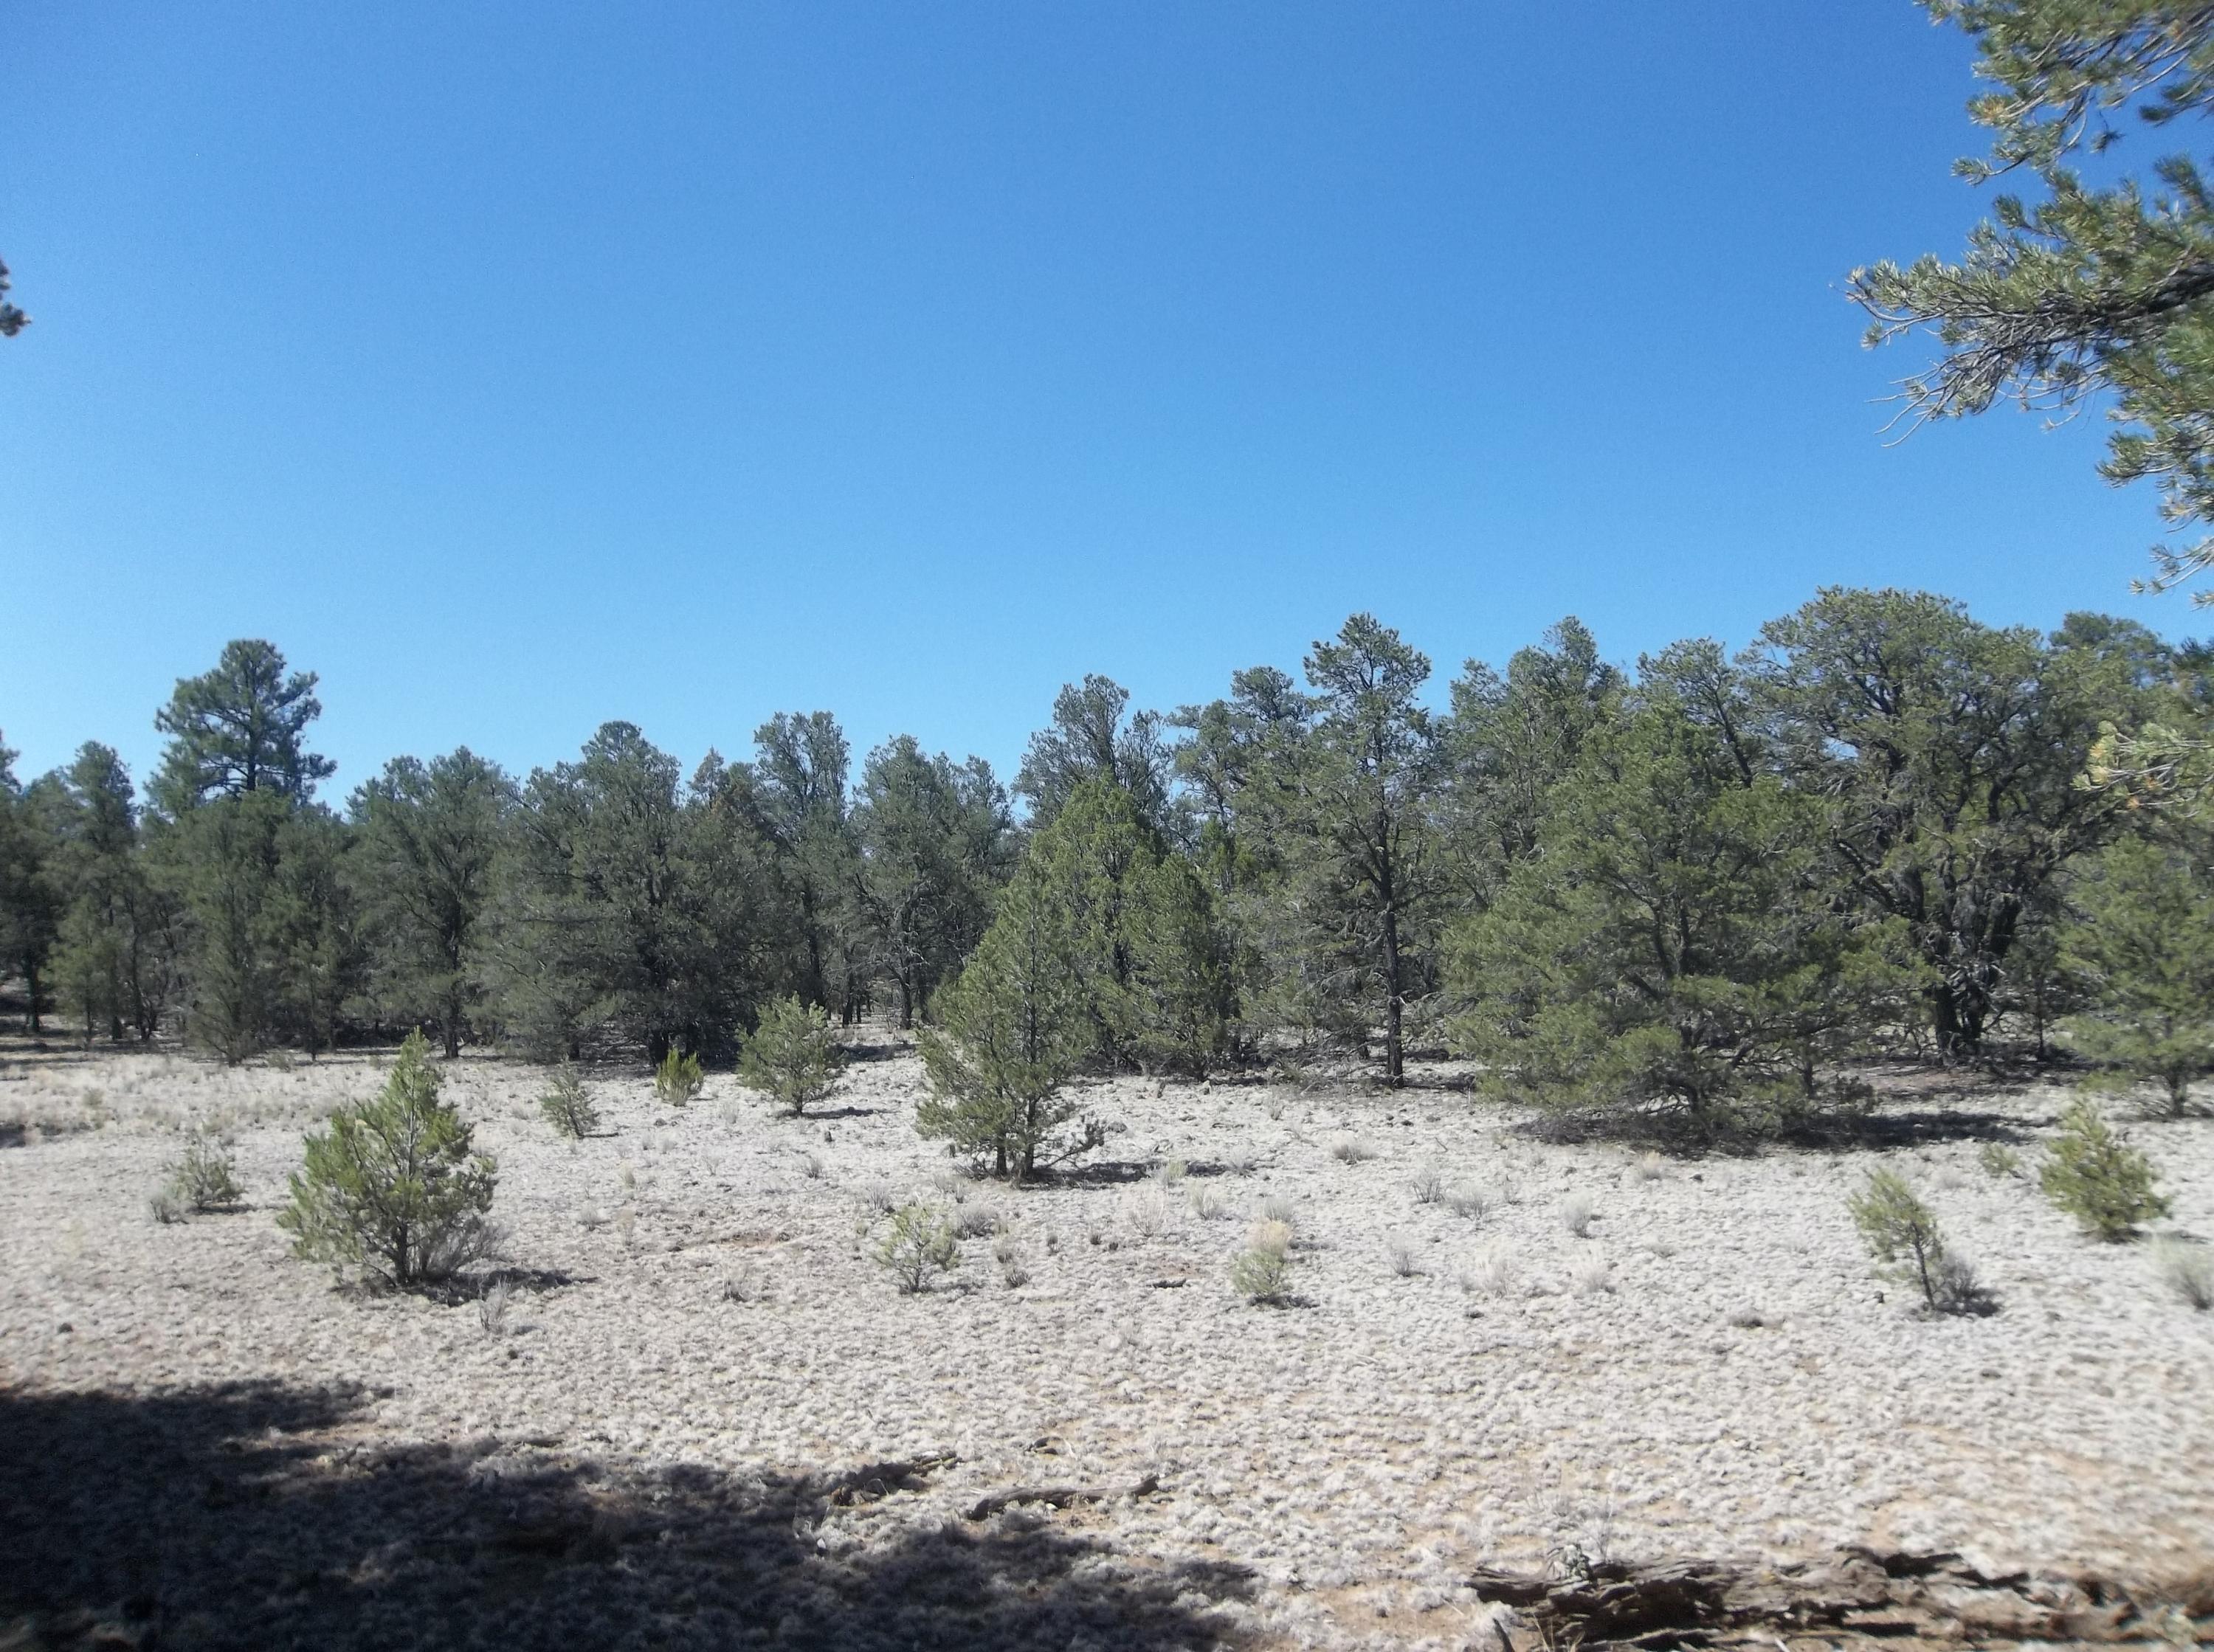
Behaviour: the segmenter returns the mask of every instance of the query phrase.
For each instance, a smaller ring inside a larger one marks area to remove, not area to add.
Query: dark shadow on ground
[[[835,1121],[874,1116],[883,1109],[848,1105],[833,1107],[811,1107],[803,1115],[798,1116],[796,1121],[804,1124]]]
[[[1042,1521],[908,1527],[886,1519],[881,1540],[817,1545],[823,1515],[841,1509],[840,1533],[866,1532],[883,1498],[926,1484],[943,1460],[878,1465],[835,1478],[735,1478],[694,1466],[619,1473],[541,1440],[401,1446],[360,1437],[358,1393],[242,1385],[149,1396],[0,1392],[0,1502],[9,1527],[0,1578],[0,1645],[11,1649],[758,1647],[841,1649],[1228,1648],[1245,1643],[1207,1611],[1211,1603],[1250,1596],[1253,1580],[1242,1567],[1154,1565]]]
[[[1701,1125],[1679,1113],[1599,1111],[1541,1115],[1511,1125],[1509,1133],[1551,1144],[1606,1143],[1656,1151],[1673,1157],[1745,1156],[1781,1149],[1835,1152],[1906,1148],[1965,1139],[2018,1144],[2035,1139],[2023,1120],[1979,1109],[1917,1107],[1817,1116],[1771,1129],[1737,1128]]]

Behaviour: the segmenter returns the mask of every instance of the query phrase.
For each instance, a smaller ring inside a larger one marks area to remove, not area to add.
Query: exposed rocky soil
[[[111,1632],[137,1644],[1461,1645],[1532,1638],[1541,1617],[1481,1578],[1722,1558],[1749,1566],[1822,1565],[1853,1545],[1882,1554],[1958,1551],[1967,1571],[2124,1580],[2152,1606],[2113,1621],[2144,1637],[2186,1633],[2157,1604],[2214,1565],[2214,1321],[2166,1289],[2144,1247],[2089,1242],[2021,1180],[1979,1167],[1985,1141],[2012,1140],[2031,1161],[2062,1100],[2053,1090],[1905,1097],[1888,1110],[1902,1145],[1650,1161],[1610,1145],[1542,1145],[1432,1069],[1404,1093],[1119,1081],[1092,1098],[1122,1128],[1085,1173],[1024,1191],[965,1181],[910,1125],[920,1066],[884,1033],[815,1118],[778,1119],[721,1076],[689,1110],[656,1107],[642,1073],[596,1078],[607,1132],[574,1146],[554,1140],[534,1106],[542,1075],[487,1058],[456,1063],[448,1088],[496,1156],[516,1294],[498,1335],[473,1301],[334,1290],[329,1271],[293,1261],[272,1220],[308,1124],[379,1081],[373,1058],[230,1071],[182,1057],[8,1053],[1,1070],[0,1503],[25,1512],[0,1594],[27,1644]],[[1870,1271],[1844,1206],[1864,1166],[1882,1158],[1910,1174],[1997,1295],[1990,1317],[1930,1319]],[[958,1205],[976,1233],[938,1289],[903,1298],[872,1257],[878,1204],[917,1194]],[[187,1125],[230,1131],[248,1207],[162,1227],[147,1208]],[[2214,1123],[2131,1124],[2161,1168],[2180,1232],[2214,1237]],[[1250,1308],[1231,1289],[1226,1266],[1269,1199],[1294,1212],[1297,1304]],[[1429,1168],[1489,1195],[1480,1214],[1416,1197]]]

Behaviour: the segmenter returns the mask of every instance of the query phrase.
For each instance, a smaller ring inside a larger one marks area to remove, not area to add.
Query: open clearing
[[[1429,1067],[1402,1094],[1125,1080],[1095,1088],[1097,1110],[1122,1126],[1093,1167],[1040,1188],[961,1182],[910,1124],[920,1064],[882,1031],[815,1118],[775,1119],[722,1074],[687,1111],[657,1106],[643,1075],[595,1077],[605,1133],[562,1143],[536,1114],[542,1070],[484,1058],[449,1064],[447,1090],[500,1164],[496,1212],[519,1285],[497,1335],[476,1301],[334,1291],[329,1271],[293,1261],[272,1219],[309,1124],[378,1083],[376,1058],[231,1070],[174,1055],[19,1054],[0,1091],[0,1493],[28,1519],[9,1563],[28,1645],[113,1630],[124,1643],[845,1645],[1496,1645],[1471,1575],[1563,1556],[1813,1558],[1846,1545],[1962,1552],[1973,1566],[2180,1580],[2214,1563],[2214,1320],[2166,1290],[2144,1247],[2090,1243],[2022,1181],[1979,1167],[1984,1141],[2013,1140],[2029,1161],[2063,1101],[2052,1088],[1908,1101],[1913,1141],[1887,1149],[1643,1161],[1618,1147],[1539,1144]],[[1991,1317],[1929,1320],[1872,1272],[1844,1204],[1867,1165],[1904,1169],[1997,1295]],[[956,1195],[974,1233],[937,1289],[903,1298],[873,1258],[872,1200]],[[189,1125],[230,1131],[249,1208],[162,1227],[147,1208]],[[2131,1124],[2162,1173],[2180,1233],[2214,1235],[2209,1123]],[[1297,1230],[1296,1306],[1252,1308],[1232,1292],[1227,1266],[1267,1200],[1288,1201]],[[1416,1198],[1427,1169],[1487,1196],[1482,1211]]]

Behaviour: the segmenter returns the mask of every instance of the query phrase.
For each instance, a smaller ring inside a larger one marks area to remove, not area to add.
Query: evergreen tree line
[[[749,762],[709,755],[689,777],[630,724],[606,724],[575,759],[516,780],[471,753],[394,760],[334,811],[315,796],[331,765],[306,748],[315,685],[265,643],[238,642],[158,714],[170,743],[142,805],[113,752],[89,744],[68,769],[3,791],[0,877],[9,951],[34,1000],[90,1039],[180,1030],[229,1058],[405,1026],[553,1055],[609,1045],[724,1059],[770,1001],[791,994],[847,1023],[878,1008],[927,1030],[933,1128],[1021,1173],[1089,1139],[1063,1087],[1087,1070],[1200,1071],[1323,1048],[1361,1050],[1397,1082],[1412,1047],[1475,1056],[1486,1086],[1569,1106],[1659,1106],[1704,1123],[1770,1120],[1856,1101],[1849,1058],[1886,1049],[1977,1060],[2003,1041],[2038,1050],[2064,1025],[2085,1052],[2182,1088],[2206,1063],[2214,917],[2204,828],[2084,779],[2101,728],[2196,724],[2211,696],[2206,656],[2125,621],[2076,614],[2052,633],[1979,625],[1956,603],[1920,594],[1828,588],[1733,657],[1711,641],[1682,643],[1621,670],[1572,618],[1497,669],[1471,661],[1433,710],[1430,661],[1367,614],[1310,650],[1299,680],[1270,666],[1235,673],[1226,698],[1160,716],[1098,676],[1064,689],[1007,789],[980,759],[958,765],[902,735],[852,768],[847,740],[829,713],[778,716],[756,731]]]

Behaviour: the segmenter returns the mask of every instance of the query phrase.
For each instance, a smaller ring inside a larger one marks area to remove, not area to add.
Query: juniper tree
[[[1824,882],[1822,806],[1771,773],[1744,773],[1725,741],[1664,686],[1641,692],[1618,718],[1588,733],[1574,770],[1547,796],[1543,832],[1490,905],[1455,928],[1448,951],[1447,983],[1463,1009],[1450,1025],[1454,1046],[1483,1064],[1479,1082],[1493,1091],[1550,1106],[1611,1112],[1679,1111],[1700,1131],[1769,1123],[1825,1100],[1824,1067],[1882,1020],[1906,980],[1881,927],[1865,927],[1838,910]]]
[[[797,984],[806,1001],[836,1009],[842,1023],[856,1020],[865,988],[865,947],[856,905],[859,852],[847,792],[850,750],[843,733],[831,713],[819,711],[804,715],[780,714],[755,731],[756,795],[763,828],[774,849],[777,871],[790,890],[800,943]]]
[[[1838,883],[1872,909],[1902,922],[1929,972],[1924,998],[1939,1049],[1950,1060],[1975,1052],[2005,991],[2007,960],[2022,926],[2070,859],[2111,839],[2126,820],[2126,798],[2076,784],[2102,720],[2148,704],[2168,655],[2144,627],[2078,614],[2047,638],[2027,628],[1997,630],[1971,620],[1960,603],[1923,594],[1828,588],[1795,613],[1766,625],[1746,661],[1777,764],[1798,790],[1828,800],[1826,835]]]
[[[20,972],[25,979],[28,1002],[28,1027],[34,1033],[40,1030],[42,1011],[48,997],[46,965],[56,939],[62,907],[55,876],[56,846],[51,809],[16,782],[12,765],[16,753],[0,744],[0,962]]]
[[[739,1082],[770,1098],[794,1118],[803,1114],[806,1106],[830,1093],[844,1060],[825,1012],[788,995],[766,1006],[754,1030],[743,1039],[738,1061]]]

